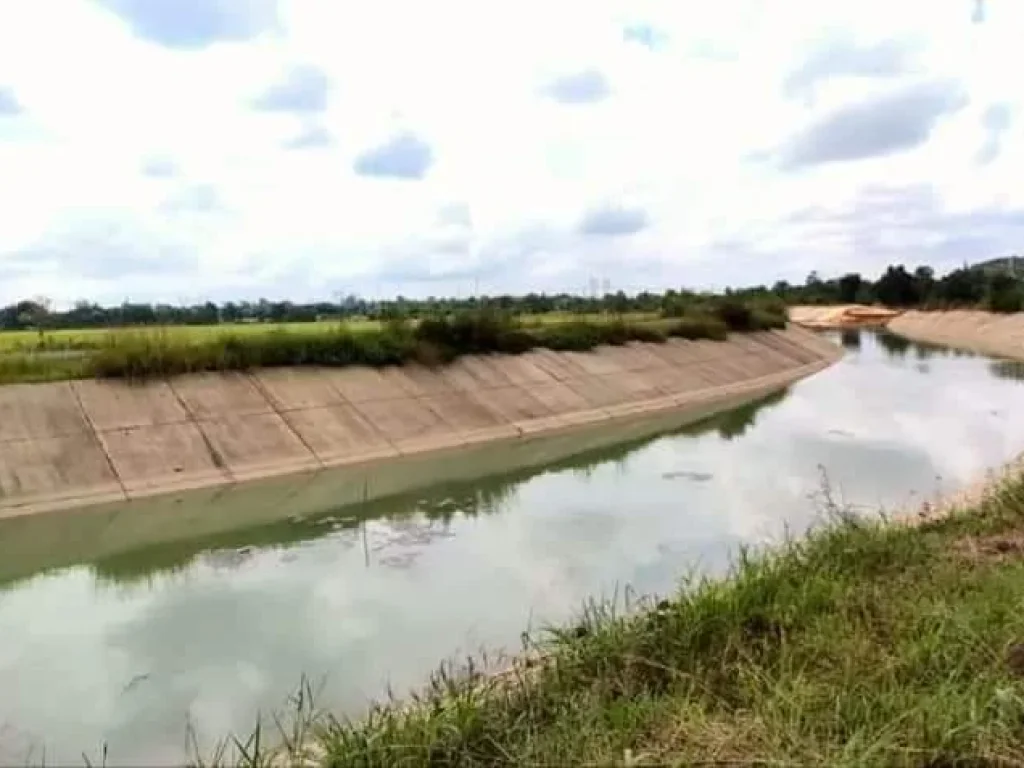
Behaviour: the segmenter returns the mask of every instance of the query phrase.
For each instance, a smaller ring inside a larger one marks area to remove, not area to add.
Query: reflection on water
[[[722,573],[738,545],[770,542],[817,519],[823,475],[834,498],[868,512],[912,504],[967,481],[1024,449],[1024,413],[1018,368],[864,331],[842,339],[848,354],[838,365],[765,401],[683,430],[644,436],[550,464],[314,514],[299,511],[284,490],[274,519],[247,528],[189,537],[171,523],[217,513],[216,498],[200,508],[163,510],[158,520],[169,536],[144,547],[103,548],[129,521],[112,512],[87,533],[96,554],[82,544],[85,528],[68,517],[23,524],[0,520],[0,554],[18,560],[0,597],[0,763],[20,762],[29,746],[45,744],[49,763],[67,763],[106,740],[112,764],[180,762],[187,717],[200,724],[204,740],[247,728],[257,712],[275,707],[303,674],[327,676],[322,703],[342,713],[358,713],[390,683],[400,692],[420,682],[440,659],[485,647],[515,646],[523,628],[568,619],[588,597],[614,594],[627,584],[644,593],[669,591],[685,572]],[[26,531],[46,543],[32,549]]]
[[[840,343],[845,349],[852,350],[859,350],[861,345],[861,333],[859,329],[844,329],[840,331]]]
[[[586,479],[601,467],[621,466],[625,459],[658,438],[716,434],[725,441],[742,436],[755,422],[759,411],[778,403],[787,396],[787,388],[750,404],[668,433],[629,441],[605,448],[588,451],[538,469],[525,469],[476,481],[444,484],[425,490],[330,511],[308,518],[297,517],[260,527],[229,532],[220,536],[139,549],[116,556],[96,560],[91,566],[100,582],[120,583],[145,582],[156,573],[186,570],[195,559],[224,568],[241,565],[260,546],[286,546],[330,535],[336,538],[351,538],[358,544],[357,533],[368,519],[386,522],[392,527],[404,527],[406,536],[421,536],[424,543],[432,537],[444,537],[455,517],[467,518],[500,513],[508,508],[519,486],[534,477],[554,473],[564,473]],[[701,480],[711,479],[707,473],[679,471],[665,476]],[[391,560],[395,564],[409,561],[404,556]],[[388,548],[386,543],[378,545],[374,551],[379,552]]]
[[[1007,380],[1024,381],[1024,362],[1012,360],[997,360],[990,363],[990,369],[994,376]]]

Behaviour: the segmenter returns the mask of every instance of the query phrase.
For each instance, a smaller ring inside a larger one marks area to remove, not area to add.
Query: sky
[[[801,1],[557,0],[332,3],[319,0],[34,0],[0,4],[0,303],[42,295],[63,306],[78,300],[184,302],[254,299],[329,300],[341,294],[429,296],[590,290],[592,282],[629,292],[686,286],[712,289],[858,271],[873,276],[888,263],[929,264],[940,270],[1024,250],[1024,84],[1024,3],[1008,0]]]

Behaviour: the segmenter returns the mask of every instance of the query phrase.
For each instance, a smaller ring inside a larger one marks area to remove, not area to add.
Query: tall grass
[[[106,343],[88,355],[85,366],[89,374],[104,378],[142,379],[201,371],[249,370],[262,367],[315,365],[324,366],[370,365],[379,366],[415,361],[427,364],[445,363],[465,354],[498,353],[517,354],[538,348],[585,351],[600,345],[621,345],[632,341],[661,342],[672,336],[690,339],[724,339],[729,330],[753,330],[760,327],[744,314],[737,325],[737,316],[694,315],[657,323],[630,323],[616,318],[604,322],[578,321],[527,326],[513,316],[494,311],[483,310],[420,320],[416,325],[395,320],[376,330],[351,331],[342,326],[324,329],[320,334],[294,333],[282,330],[261,334],[211,336],[191,340],[162,332],[126,332],[109,336]]]
[[[1024,761],[1024,481],[1021,477],[972,511],[913,527],[860,519],[831,508],[829,523],[775,551],[741,553],[730,579],[688,583],[671,599],[646,601],[637,611],[622,613],[605,606],[591,606],[576,624],[527,642],[520,662],[501,676],[484,676],[472,665],[442,668],[413,700],[384,702],[355,722],[320,716],[309,732],[317,765],[335,766],[691,765],[695,764],[835,766],[1020,766]]]

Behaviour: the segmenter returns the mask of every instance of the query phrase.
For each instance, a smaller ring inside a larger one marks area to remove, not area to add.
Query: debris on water
[[[665,472],[662,476],[663,479],[687,479],[696,482],[705,482],[713,479],[713,474],[704,472],[680,470],[682,471]]]
[[[122,690],[122,694],[129,692],[139,684],[149,679],[150,673],[136,674],[124,687]]]

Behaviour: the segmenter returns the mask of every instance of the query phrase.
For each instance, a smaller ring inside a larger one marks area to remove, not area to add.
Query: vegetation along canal
[[[215,540],[181,540],[98,560],[68,553],[66,566],[43,571],[76,547],[61,515],[40,516],[30,522],[47,546],[14,548],[17,519],[0,523],[0,763],[67,764],[108,745],[108,764],[181,762],[190,720],[203,749],[228,732],[248,733],[258,710],[273,710],[304,674],[323,684],[319,705],[355,717],[390,684],[399,695],[423,681],[440,660],[486,648],[516,648],[523,629],[569,620],[588,598],[620,596],[627,585],[638,593],[666,593],[688,572],[721,574],[739,545],[768,543],[804,529],[823,513],[825,483],[833,500],[866,513],[909,508],[971,481],[1024,450],[1024,389],[1021,366],[914,345],[865,331],[833,336],[847,347],[847,356],[835,366],[757,404],[682,430],[577,455],[556,465],[431,491],[221,535]]]

